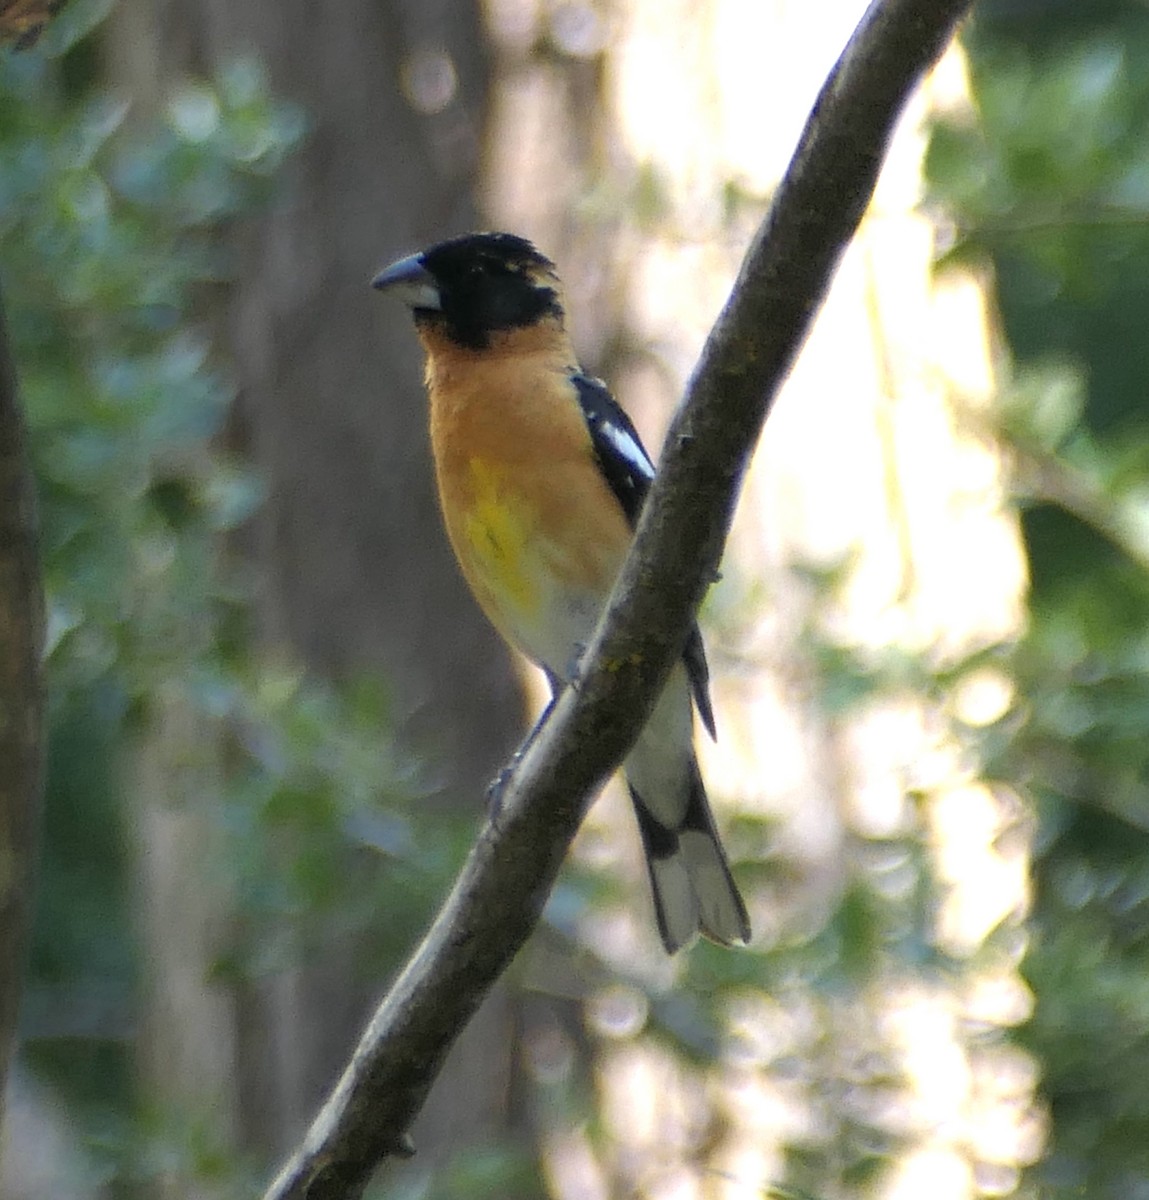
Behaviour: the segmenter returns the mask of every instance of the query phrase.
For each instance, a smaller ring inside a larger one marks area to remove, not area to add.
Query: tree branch
[[[14,1036],[23,978],[24,952],[31,910],[42,782],[43,704],[41,665],[42,625],[42,588],[32,484],[14,372],[0,310],[0,1100],[2,1104],[7,1063]]]
[[[869,201],[891,132],[908,94],[943,49],[972,0],[875,0],[822,89],[796,153],[709,340],[665,444],[659,473],[626,564],[588,654],[589,669],[577,692],[566,690],[509,783],[497,827],[485,827],[430,932],[377,1011],[342,1078],[299,1147],[265,1195],[265,1200],[342,1200],[359,1196],[382,1157],[410,1152],[408,1131],[454,1039],[533,929],[590,798],[631,747],[677,655],[696,607],[715,574],[742,477],[773,397],[797,355],[841,257]]]

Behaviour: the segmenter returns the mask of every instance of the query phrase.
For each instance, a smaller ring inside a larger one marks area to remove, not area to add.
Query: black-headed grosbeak
[[[543,668],[555,692],[573,677],[625,557],[655,470],[634,427],[602,382],[581,372],[565,328],[562,290],[553,265],[526,240],[506,233],[480,233],[449,240],[386,267],[372,283],[409,304],[426,357],[432,444],[445,527],[464,575],[484,612],[504,638]],[[693,749],[691,697],[712,737],[714,721],[708,695],[708,670],[697,626],[624,767],[644,847],[661,938],[671,954],[700,932],[723,944],[750,940],[749,920],[718,837]]]

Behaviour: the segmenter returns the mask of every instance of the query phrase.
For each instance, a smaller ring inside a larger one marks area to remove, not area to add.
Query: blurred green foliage
[[[211,304],[232,273],[222,228],[275,195],[278,171],[305,130],[300,115],[274,102],[252,62],[176,88],[159,120],[145,120],[98,87],[98,24],[108,4],[73,0],[35,49],[0,61],[0,266],[39,480],[50,607],[51,742],[44,860],[25,1057],[70,1103],[111,1195],[129,1195],[178,1158],[186,1176],[219,1179],[235,1169],[200,1130],[173,1130],[136,1095],[130,1055],[139,968],[131,912],[131,854],[123,802],[125,753],[173,697],[213,723],[226,764],[220,801],[237,889],[236,939],[216,971],[244,978],[290,963],[309,939],[374,929],[364,972],[393,961],[440,894],[474,829],[437,812],[433,832],[417,816],[423,782],[387,743],[388,699],[379,686],[321,687],[289,663],[263,663],[251,651],[246,583],[220,549],[261,501],[260,483],[216,444],[232,391],[207,335]],[[1033,585],[1030,629],[1008,659],[1023,705],[979,740],[990,774],[1020,786],[1038,804],[1037,885],[1025,971],[1037,1004],[1022,1040],[1038,1057],[1054,1123],[1052,1149],[1030,1181],[1044,1195],[1130,1199],[1149,1194],[1149,683],[1149,423],[1140,397],[1149,368],[1149,138],[1149,9],[1123,0],[1089,4],[985,3],[967,37],[978,114],[937,127],[929,151],[930,194],[956,221],[945,260],[989,262],[1015,367],[993,433],[1013,462]],[[815,1121],[791,1142],[785,1195],[861,1194],[890,1161],[902,1136],[884,1101],[904,1084],[877,1032],[856,1021],[884,979],[953,980],[969,965],[945,959],[932,928],[940,891],[920,824],[888,839],[844,833],[845,876],[823,910],[753,954],[697,947],[670,991],[661,976],[621,980],[638,998],[631,1036],[672,1052],[698,1088],[732,1048],[730,1008],[770,1000],[780,1028],[801,1029],[763,1069],[819,1100]],[[830,724],[882,699],[914,694],[944,720],[946,693],[979,658],[942,670],[898,649],[864,656],[820,633],[816,614],[806,646],[810,687]],[[555,980],[545,949],[592,906],[625,902],[616,878],[570,870],[549,905],[550,926],[518,974],[558,1006],[621,978],[581,946],[578,981]],[[498,1146],[406,1180],[403,1194],[449,1196],[539,1191],[535,1165]],[[585,1125],[601,1139],[593,1072],[570,1069],[536,1081],[526,1098],[539,1131]],[[743,816],[728,833],[741,880],[783,893],[793,866],[769,848],[767,823]],[[654,220],[659,206],[646,180],[638,219]],[[694,1148],[701,1163],[720,1130],[701,1129]],[[830,601],[844,571],[811,582]]]
[[[467,832],[441,821],[434,839],[421,837],[409,814],[424,789],[412,766],[393,751],[386,691],[379,685],[322,686],[288,662],[267,662],[252,652],[249,582],[226,553],[226,539],[261,503],[261,484],[219,444],[233,389],[209,339],[213,304],[232,275],[226,223],[273,200],[281,168],[306,130],[301,113],[272,99],[258,64],[236,61],[213,79],[179,83],[155,119],[98,86],[98,42],[109,3],[74,0],[33,49],[0,58],[0,268],[38,486],[49,613],[50,748],[42,871],[25,1019],[24,1059],[68,1105],[107,1196],[126,1195],[179,1159],[188,1178],[216,1178],[230,1168],[194,1128],[173,1129],[137,1091],[131,1044],[139,1019],[139,950],[133,913],[132,756],[166,708],[189,711],[212,732],[220,792],[204,804],[221,818],[237,890],[234,944],[214,969],[250,978],[272,969],[334,933],[374,931],[364,945],[364,971],[374,978],[420,928],[459,855]]]
[[[1053,1124],[1050,1149],[1031,1180],[1043,1196],[1128,1199],[1149,1194],[1149,662],[1149,415],[1144,404],[1149,349],[1149,9],[1132,2],[1042,5],[1000,1],[981,4],[967,38],[977,112],[976,122],[951,121],[935,130],[929,157],[932,195],[958,217],[951,257],[988,261],[1017,378],[1004,396],[998,434],[1013,463],[1032,584],[1030,626],[1012,661],[1023,710],[985,741],[991,771],[1024,787],[1038,808],[1032,936],[1023,967],[1037,1002],[1022,1039],[1039,1057]]]

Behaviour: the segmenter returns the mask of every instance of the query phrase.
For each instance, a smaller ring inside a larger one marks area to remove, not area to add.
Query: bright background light
[[[769,979],[730,1006],[728,1054],[705,1079],[642,1038],[605,1027],[599,1081],[612,1148],[611,1173],[658,1200],[761,1198],[781,1176],[784,1146],[818,1139],[855,1104],[898,1142],[892,1166],[864,1192],[888,1200],[957,1200],[1009,1192],[1044,1140],[1034,1064],[998,1034],[1027,1015],[1031,999],[1016,970],[1022,934],[1009,953],[985,948],[990,932],[1021,917],[1027,905],[1028,833],[1018,798],[982,778],[976,757],[953,731],[954,717],[975,728],[996,719],[1012,702],[1009,679],[988,667],[962,680],[939,706],[908,687],[832,721],[810,686],[810,631],[864,658],[899,652],[943,664],[1019,634],[1027,581],[1017,527],[1004,502],[1003,467],[974,420],[995,392],[997,351],[984,281],[968,271],[932,271],[946,216],[923,209],[921,171],[928,116],[969,108],[964,61],[952,48],[906,110],[872,204],[803,354],[777,403],[745,484],[722,573],[704,608],[721,739],[702,746],[705,773],[725,819],[740,811],[772,818],[772,851],[787,862],[786,887],[759,889],[751,901],[757,940],[766,946],[815,924],[847,886],[860,856],[887,855],[879,873],[894,901],[913,878],[895,839],[919,827],[945,891],[935,924],[936,943],[965,967],[944,978],[892,968],[863,993],[821,1004]],[[779,179],[820,85],[864,9],[862,1],[618,0],[608,8],[497,0],[488,9],[504,58],[486,200],[496,224],[526,232],[560,263],[571,295],[573,336],[586,361],[621,364],[609,381],[655,449],[771,191]],[[600,917],[593,939],[607,960],[671,987],[676,967],[659,956],[639,911]],[[591,1144],[574,1131],[550,1143],[552,1186],[570,1200],[606,1194]],[[524,51],[556,30],[574,31],[588,59],[585,95],[606,100],[592,120],[570,79]],[[619,796],[597,804],[578,847],[588,862],[630,853],[629,816]],[[699,1124],[719,1114],[720,1133],[707,1163],[688,1158]],[[831,602],[811,582],[811,568],[842,573]],[[610,342],[620,323],[628,330],[625,354]],[[877,1060],[890,1083],[871,1086]]]

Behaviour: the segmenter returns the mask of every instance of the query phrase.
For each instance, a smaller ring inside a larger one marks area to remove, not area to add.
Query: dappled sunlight
[[[963,59],[952,49],[907,109],[869,213],[754,455],[719,581],[704,608],[720,733],[717,745],[700,738],[702,765],[723,820],[752,817],[761,833],[733,843],[736,856],[770,857],[772,879],[747,892],[759,948],[811,945],[861,880],[908,923],[923,869],[936,879],[942,900],[921,953],[940,958],[911,977],[875,944],[870,983],[810,993],[774,977],[728,1001],[725,1051],[704,1078],[643,1033],[647,1011],[620,996],[592,1004],[605,1138],[591,1151],[578,1135],[551,1148],[562,1196],[597,1195],[603,1162],[634,1194],[665,1198],[762,1196],[784,1180],[794,1151],[833,1168],[839,1140],[886,1165],[869,1176],[864,1194],[891,1200],[960,1200],[1006,1193],[1043,1146],[1035,1064],[1000,1036],[1029,1012],[1029,994],[1015,970],[1022,943],[1005,937],[1027,910],[1028,833],[1019,799],[983,779],[968,733],[1000,718],[1014,701],[1009,677],[986,663],[958,673],[929,700],[925,676],[1018,636],[1027,586],[1017,527],[1005,508],[1004,466],[961,415],[988,405],[996,387],[996,344],[983,281],[967,272],[932,273],[943,217],[920,208],[926,117],[968,104]],[[547,33],[548,9],[529,0],[496,0],[490,18],[512,70],[500,87],[487,203],[496,223],[533,235],[560,264],[569,287],[575,345],[610,381],[654,449],[824,77],[865,6],[858,0],[818,5],[738,0],[623,0],[594,11],[600,115],[571,110],[572,86],[523,51]],[[643,899],[587,916],[584,932],[601,957],[661,993],[685,964],[659,961]],[[582,862],[631,871],[638,896],[642,881],[630,814],[618,795],[596,805],[577,846]],[[854,696],[826,690],[826,656],[848,663],[863,690]],[[572,19],[591,5],[559,6]]]
[[[930,798],[928,822],[939,878],[948,891],[937,919],[938,944],[957,959],[972,955],[995,929],[1017,912],[1027,899],[1027,838],[1006,838],[1013,821],[1011,807],[999,792],[977,781],[941,789]]]

